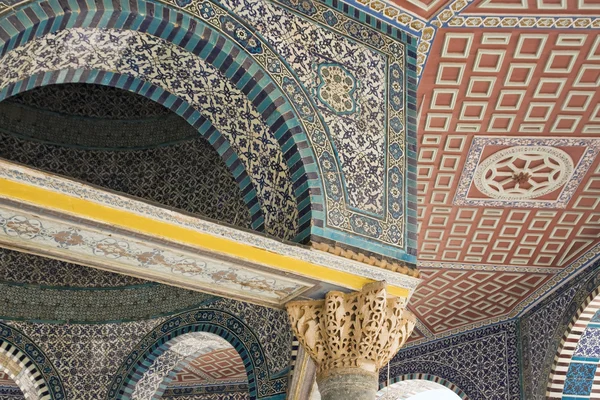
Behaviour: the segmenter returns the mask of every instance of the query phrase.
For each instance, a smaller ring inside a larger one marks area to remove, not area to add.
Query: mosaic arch
[[[262,203],[263,209],[274,213],[295,198],[297,227],[286,226],[288,237],[346,245],[367,254],[375,253],[415,263],[416,234],[415,205],[411,197],[415,182],[412,158],[415,144],[414,118],[416,114],[413,38],[400,31],[361,14],[358,10],[334,2],[330,6],[315,3],[313,9],[307,10],[286,3],[258,0],[241,8],[236,4],[223,4],[234,13],[209,0],[173,1],[167,6],[149,1],[123,2],[118,11],[83,2],[71,5],[67,9],[58,4],[39,2],[5,10],[5,17],[0,23],[5,53],[37,36],[75,27],[129,29],[162,37],[212,63],[245,91],[275,137],[281,152],[278,173],[288,171],[292,182],[279,202],[269,197],[271,207]],[[259,174],[260,161],[252,158],[252,153],[237,152],[251,179],[281,191],[280,184],[270,183],[268,174]],[[268,32],[258,25],[265,20],[251,14],[253,9],[276,14]],[[324,38],[334,37],[335,47],[329,42],[317,46],[328,54],[311,55],[315,44],[308,33]],[[226,130],[214,124],[235,150],[236,142]],[[372,65],[368,70],[360,67],[352,54]],[[305,36],[306,41],[294,41],[290,28]],[[356,173],[366,169],[370,171],[368,182]],[[185,98],[193,88],[184,87],[178,97]],[[289,218],[290,213],[282,211],[273,220]],[[184,117],[197,118],[193,111],[183,109]],[[98,81],[118,81],[117,77],[99,77]],[[332,96],[338,89],[347,92],[342,97]],[[318,57],[312,66],[302,60]],[[373,126],[366,124],[376,116],[381,116]],[[256,162],[259,169],[249,167],[250,160]],[[39,83],[44,84],[49,78],[39,77]],[[269,215],[265,214],[267,232],[269,227]],[[158,100],[162,93],[150,93]],[[168,21],[178,21],[176,28]]]
[[[455,393],[463,400],[468,400],[469,398],[462,390],[448,380],[429,374],[407,374],[390,380],[390,383],[387,387],[380,383],[380,389],[377,395],[377,399],[382,400],[405,400],[417,394],[427,391],[445,388]]]
[[[65,391],[60,376],[41,349],[19,330],[0,322],[0,365],[2,370],[15,380],[28,399],[51,400],[66,400]]]
[[[600,372],[598,368],[600,361],[600,288],[596,288],[585,300],[578,309],[562,338],[552,366],[545,396],[549,399],[569,399],[573,396],[583,399],[594,398],[600,391]]]
[[[177,315],[167,320],[145,336],[142,340],[124,361],[112,380],[107,399],[133,399],[137,384],[141,381],[157,359],[167,351],[173,345],[168,342],[182,335],[201,332],[210,333],[219,336],[233,346],[239,354],[244,364],[248,377],[248,388],[250,399],[284,399],[287,387],[287,376],[272,376],[265,355],[263,348],[255,333],[242,321],[238,317],[222,310],[210,309],[200,309]]]
[[[36,17],[37,30],[26,44],[23,39],[27,29],[7,40],[2,48],[3,66],[10,71],[1,84],[0,99],[37,87],[50,84],[79,82],[102,84],[132,91],[158,102],[183,117],[211,143],[227,163],[250,207],[254,227],[280,238],[302,240],[309,232],[312,199],[308,199],[308,182],[303,160],[312,160],[310,145],[298,147],[305,135],[292,107],[283,93],[242,48],[208,26],[158,4],[140,2],[137,6],[163,16],[170,14],[174,20],[182,20],[182,26],[178,28],[171,24],[165,28],[158,18],[147,17],[132,26],[136,12],[123,12],[117,20],[107,24],[112,28],[131,28],[131,31],[104,30],[94,25],[95,19],[86,19],[75,28],[49,33],[62,20],[76,17],[79,13],[56,15],[50,9],[42,20]],[[52,58],[51,52],[37,52],[36,48],[53,48],[58,46],[71,49],[68,58]],[[35,55],[27,69],[16,70],[13,64],[32,50]],[[93,58],[91,42],[104,44],[102,57]],[[116,13],[90,8],[81,3],[82,13],[93,12],[98,16]],[[16,14],[20,21],[28,16],[33,6]],[[119,41],[119,51],[109,48]],[[22,21],[21,27],[33,24]],[[7,18],[4,25],[14,20]],[[150,46],[141,46],[143,40]],[[252,133],[240,135],[239,131]],[[305,208],[298,210],[298,204]]]
[[[202,356],[232,347],[228,341],[215,334],[203,332],[194,332],[180,335],[168,341],[163,352],[153,360],[151,365],[137,382],[130,398],[133,400],[158,400],[164,397],[165,392],[172,380],[176,378],[177,372],[188,366]],[[218,360],[216,367],[221,368],[222,363]],[[242,364],[242,360],[238,357],[240,364]]]
[[[31,399],[35,400],[39,399],[37,388],[35,386],[36,383],[30,372],[27,368],[23,368],[10,358],[2,348],[0,351],[0,375],[8,378],[8,383],[17,386],[20,392],[19,394],[26,399]],[[0,390],[0,399],[3,394],[5,393]]]

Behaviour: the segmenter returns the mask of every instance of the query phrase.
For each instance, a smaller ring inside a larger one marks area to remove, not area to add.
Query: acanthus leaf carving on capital
[[[343,368],[356,368],[375,373],[391,359],[405,343],[417,322],[411,312],[406,309],[406,299],[393,297],[387,298],[386,282],[376,282],[365,286],[360,292],[344,293],[335,291],[329,292],[324,300],[296,301],[288,303],[287,308],[294,334],[318,366],[318,375],[323,375],[328,371]]]

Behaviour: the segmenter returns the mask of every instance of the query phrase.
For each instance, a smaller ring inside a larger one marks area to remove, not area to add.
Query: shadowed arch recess
[[[240,149],[238,138],[227,133],[219,126],[212,143],[223,157],[229,160],[235,152],[244,162],[261,200],[260,186],[286,192],[286,196],[263,195],[262,207],[265,214],[267,233],[299,241],[306,239],[310,233],[313,204],[320,201],[320,183],[316,166],[310,168],[310,175],[305,167],[315,163],[311,147],[290,103],[273,81],[239,46],[206,25],[160,4],[140,2],[130,6],[131,11],[99,10],[96,5],[80,2],[78,10],[56,10],[43,6],[44,15],[30,11],[34,8],[19,9],[12,17],[3,19],[0,24],[15,35],[0,35],[5,42],[2,48],[5,64],[10,53],[36,41],[35,37],[46,35],[60,27],[83,26],[134,29],[135,35],[151,41],[162,41],[163,45],[177,52],[178,59],[189,57],[201,60],[213,68],[243,94],[254,114],[268,126],[268,131],[244,149]],[[109,69],[82,61],[85,56],[81,55],[79,68],[70,68],[22,72],[21,76],[5,79],[0,88],[0,99],[34,87],[53,83],[84,82],[104,84],[135,91],[160,103],[176,112],[196,127],[205,126],[197,99],[193,99],[194,83],[190,76],[178,80],[177,74],[192,70],[183,64],[172,76],[161,76],[160,80],[151,81],[153,77],[139,70],[133,73],[122,68]],[[274,172],[280,181],[269,182],[269,175],[274,166],[264,167],[265,161],[257,157],[258,148],[269,141],[272,148],[260,151],[280,163]],[[154,17],[155,13],[163,17],[171,15],[170,20],[181,22],[175,25]],[[285,208],[286,202],[295,202],[293,211]],[[286,224],[285,229],[273,229],[269,225]],[[93,33],[110,33],[103,29],[93,29]],[[80,39],[83,31],[75,29]],[[279,178],[286,174],[286,183]],[[89,15],[84,20],[77,15]],[[168,41],[160,40],[158,36],[166,37]],[[146,16],[139,15],[142,11],[147,12]],[[239,173],[240,165],[233,169]],[[271,204],[265,204],[268,198]]]
[[[147,200],[190,213],[230,224],[240,228],[260,230],[261,226],[253,225],[250,212],[251,200],[244,196],[226,164],[208,141],[198,135],[198,131],[177,115],[167,110],[165,117],[120,120],[67,114],[69,109],[60,110],[60,114],[12,102],[21,99],[18,95],[0,103],[0,158],[12,161]],[[43,86],[46,93],[53,89],[59,91],[61,99],[52,98],[55,104],[64,104],[74,97],[77,103],[84,103],[88,92],[92,97],[99,87],[106,90],[102,103],[89,106],[88,114],[101,114],[101,109],[107,110],[106,104],[133,97],[146,102],[136,107],[141,110],[147,105],[160,106],[141,96],[107,86],[80,84]],[[34,99],[40,89],[23,92]],[[133,116],[136,106],[129,104],[129,111]],[[37,97],[44,101],[44,91]]]

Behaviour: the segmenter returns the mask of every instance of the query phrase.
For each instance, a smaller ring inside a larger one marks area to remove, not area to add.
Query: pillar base
[[[378,389],[378,374],[357,368],[339,368],[317,377],[317,383],[319,391],[321,395],[321,400],[375,400]]]

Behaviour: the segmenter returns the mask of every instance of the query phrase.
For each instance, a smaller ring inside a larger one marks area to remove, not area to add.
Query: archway
[[[23,391],[11,376],[9,373],[3,372],[4,368],[0,365],[0,398],[7,400],[22,400],[25,396]]]
[[[196,358],[203,351],[193,347],[186,349],[186,338],[193,340],[203,336],[194,336],[201,332],[215,335],[226,341],[235,349],[242,359],[248,379],[248,391],[250,399],[284,399],[287,386],[287,377],[272,376],[261,344],[251,328],[236,316],[226,311],[213,309],[201,309],[192,312],[176,315],[154,329],[137,345],[120,367],[113,379],[109,390],[108,399],[135,399],[134,394],[140,382],[153,382],[151,388],[157,388],[168,377],[166,373],[181,363],[180,367],[185,366],[187,362]],[[162,360],[173,366],[162,368],[162,372],[155,381],[148,372],[153,368],[154,362],[179,343],[184,343],[178,355],[173,353]],[[138,392],[142,393],[143,387],[139,387]],[[151,394],[158,393],[150,389]],[[215,341],[222,344],[222,340]]]
[[[43,352],[21,332],[15,328],[0,322],[0,371],[6,374],[16,383],[26,399],[41,400],[65,400],[65,393],[62,382],[57,372]]]
[[[195,395],[230,394],[243,399],[248,399],[248,379],[243,360],[232,345],[226,340],[215,334],[204,332],[191,332],[174,338],[167,342],[165,351],[152,361],[152,365],[137,382],[131,396],[131,400],[157,400],[180,394]]]
[[[148,13],[143,21],[134,11],[94,10],[63,10],[66,15],[49,14],[34,22],[34,34],[26,35],[30,41],[7,40],[2,48],[0,99],[42,85],[72,82],[87,82],[118,87],[139,93],[168,107],[183,117],[211,142],[227,163],[235,177],[245,187],[252,186],[257,195],[247,194],[253,213],[262,212],[262,217],[253,215],[253,225],[260,226],[263,217],[265,232],[281,238],[302,241],[310,234],[312,204],[320,199],[308,194],[311,187],[320,188],[320,178],[317,172],[306,173],[305,164],[313,164],[315,159],[302,124],[287,96],[249,55],[253,51],[246,45],[236,43],[207,25],[159,4],[139,2],[138,8],[152,8],[156,13]],[[61,19],[86,12],[99,18],[79,18],[65,30],[48,33]],[[214,77],[206,75],[206,71],[219,78],[219,85],[225,86],[224,98],[215,102],[215,88],[201,81],[214,81]],[[184,21],[179,25],[167,23],[153,15],[166,16],[169,21]],[[21,38],[24,33],[11,28],[12,38]],[[104,51],[118,43],[117,53]],[[111,29],[98,29],[97,24],[110,24]],[[17,19],[27,15],[26,11],[18,14]],[[67,51],[46,51],[53,48]],[[14,24],[8,18],[4,24]],[[108,13],[112,18],[101,18]]]
[[[546,391],[546,397],[550,399],[560,399],[566,396],[576,396],[581,399],[592,398],[592,390],[600,386],[600,377],[596,376],[600,360],[600,288],[597,288],[587,297],[576,313],[563,336],[552,366]]]

